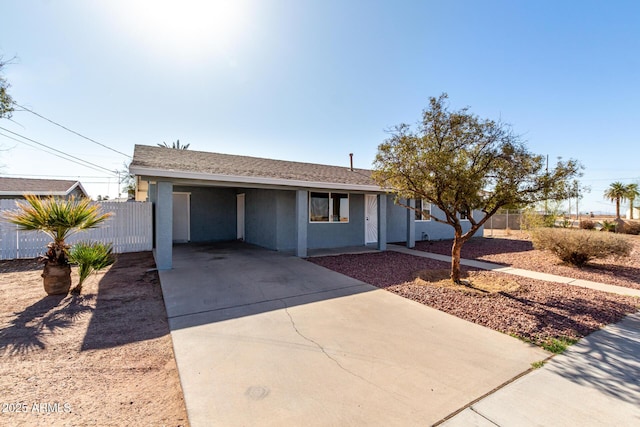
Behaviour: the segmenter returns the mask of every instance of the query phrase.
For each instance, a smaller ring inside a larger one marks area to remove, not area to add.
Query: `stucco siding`
[[[312,249],[364,245],[364,232],[365,228],[364,219],[364,194],[350,194],[349,203],[349,223],[308,223],[308,248]]]
[[[406,235],[407,225],[407,208],[394,203],[394,198],[388,195],[387,214],[387,230],[389,242],[405,242],[407,239]],[[444,240],[453,238],[453,228],[447,224],[440,223],[434,220],[428,221],[415,221],[415,241],[430,240]],[[439,218],[444,218],[444,215],[440,209],[431,204],[432,214]],[[469,221],[462,221],[463,232],[468,231],[471,225]],[[482,229],[475,234],[481,237]]]
[[[395,197],[388,195],[387,198],[387,238],[389,243],[400,242],[406,241],[407,214],[407,210],[405,207],[398,205],[394,202]]]
[[[228,188],[197,187],[185,186],[174,186],[173,192],[186,192],[191,194],[190,203],[190,236],[192,242],[213,242],[234,240],[236,237],[236,190]]]
[[[238,190],[239,193],[245,193],[245,241],[249,243],[271,249],[277,249],[277,208],[276,191],[272,190],[250,189]]]
[[[295,191],[288,191],[282,190],[277,192],[276,196],[277,204],[276,209],[277,213],[276,216],[277,220],[276,249],[282,251],[287,251],[294,250],[296,246],[296,195]]]

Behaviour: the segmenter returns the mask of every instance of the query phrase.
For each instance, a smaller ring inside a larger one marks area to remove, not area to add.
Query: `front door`
[[[173,195],[173,242],[184,243],[190,241],[190,193],[175,192]]]
[[[365,244],[374,243],[378,242],[378,210],[377,195],[373,194],[374,195],[367,194],[365,197]]]
[[[237,194],[237,239],[244,241],[245,237],[245,193],[241,194]]]

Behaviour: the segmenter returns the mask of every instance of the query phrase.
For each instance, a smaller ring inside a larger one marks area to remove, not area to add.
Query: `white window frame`
[[[325,223],[344,224],[348,224],[350,221],[350,193],[344,192],[339,192],[309,191],[308,196],[309,202],[308,206],[309,222],[311,224]],[[329,202],[328,205],[328,221],[313,221],[311,213],[311,205],[312,193],[327,194]],[[334,199],[331,195],[336,194],[346,195],[347,205],[347,219],[346,221],[334,220],[332,213],[334,206]]]
[[[430,221],[432,220],[430,216],[425,217],[424,213],[422,212],[425,205],[426,205],[430,206],[428,210],[431,215],[432,209],[432,204],[427,202],[423,199],[415,199],[416,209],[418,209],[418,202],[420,202],[420,217],[421,219],[414,218],[416,222],[423,222]],[[417,216],[418,212],[414,211]]]

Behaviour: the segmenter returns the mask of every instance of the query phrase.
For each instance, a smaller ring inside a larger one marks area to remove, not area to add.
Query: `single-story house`
[[[405,242],[412,248],[416,240],[439,240],[453,237],[453,230],[450,226],[431,220],[394,203],[394,198],[372,180],[370,170],[215,153],[136,145],[129,171],[136,176],[138,184],[137,200],[148,200],[154,203],[155,246],[156,262],[159,269],[170,269],[172,265],[172,244],[179,242],[210,242],[240,239],[252,244],[279,251],[290,251],[301,257],[307,256],[308,249],[331,248],[366,245],[374,245],[382,251],[389,242]],[[439,210],[426,204],[421,209],[433,209],[432,214],[437,217]],[[422,203],[411,199],[410,203]]]
[[[78,197],[90,197],[79,181],[67,180],[18,178],[0,177],[0,199],[24,199],[25,194],[33,194],[37,196],[44,197],[51,196],[63,198]]]

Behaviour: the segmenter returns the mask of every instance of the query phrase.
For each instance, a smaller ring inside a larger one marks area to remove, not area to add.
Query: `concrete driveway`
[[[465,321],[294,257],[239,243],[204,246],[187,245],[174,247],[174,269],[160,273],[176,358],[191,426],[289,426],[391,426],[423,426],[433,424],[529,369],[532,362],[545,359],[549,353],[510,337]]]

